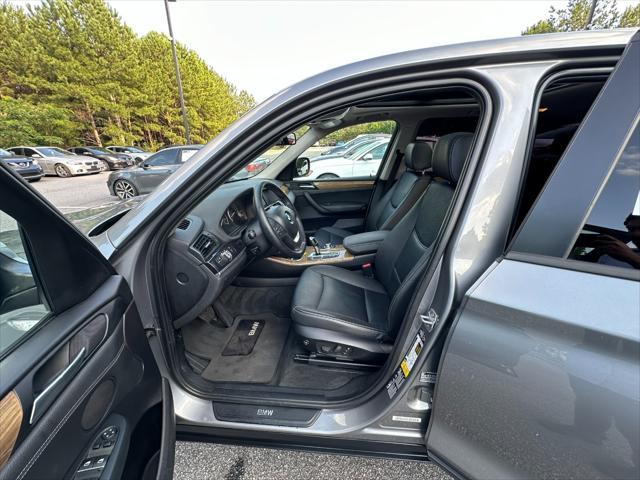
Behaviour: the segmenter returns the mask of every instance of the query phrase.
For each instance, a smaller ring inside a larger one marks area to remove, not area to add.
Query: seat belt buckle
[[[362,268],[363,276],[372,278],[374,277],[373,268],[373,264],[370,262],[366,262],[368,263],[363,264],[361,268]]]

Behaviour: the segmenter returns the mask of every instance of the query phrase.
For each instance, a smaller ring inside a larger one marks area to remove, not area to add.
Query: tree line
[[[66,146],[79,144],[102,145],[112,144],[135,145],[153,149],[170,144],[185,143],[169,37],[156,31],[139,37],[122,20],[117,13],[102,0],[44,0],[41,4],[20,6],[0,2],[0,140],[0,146],[23,144],[41,144]],[[240,91],[213,70],[193,51],[178,43],[177,50],[193,143],[205,143],[253,106],[256,101],[245,91]]]
[[[569,0],[565,8],[550,7],[548,18],[542,20],[522,31],[523,35],[573,31],[591,29],[631,28],[640,26],[640,4],[629,6],[620,13],[616,0],[596,0],[594,5],[594,0]],[[589,23],[589,17],[593,7],[592,17]]]

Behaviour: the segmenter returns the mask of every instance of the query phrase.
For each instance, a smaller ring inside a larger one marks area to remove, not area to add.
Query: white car
[[[21,146],[17,146],[6,149],[14,154],[38,160],[38,163],[41,165],[45,175],[56,175],[60,177],[68,177],[78,175],[101,173],[101,162],[93,157],[74,154],[58,147],[48,146],[29,147]]]
[[[376,175],[389,143],[389,137],[369,143],[362,146],[348,157],[343,156],[324,158],[320,156],[311,159],[309,174],[303,179],[332,179],[344,177],[375,177]]]

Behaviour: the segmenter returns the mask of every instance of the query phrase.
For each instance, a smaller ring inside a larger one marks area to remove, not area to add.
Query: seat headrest
[[[409,143],[405,149],[404,160],[407,169],[421,172],[431,168],[433,151],[431,145],[424,143]]]
[[[463,168],[472,143],[473,137],[473,133],[450,133],[439,138],[435,146],[433,154],[433,172],[434,176],[441,177],[452,183],[457,183]]]

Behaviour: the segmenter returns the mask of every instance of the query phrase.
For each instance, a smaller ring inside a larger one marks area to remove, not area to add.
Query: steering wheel
[[[306,242],[304,228],[297,212],[287,195],[274,183],[264,180],[254,187],[254,203],[260,227],[273,246],[283,255],[289,258],[302,258],[306,248]],[[264,204],[264,192],[268,190],[274,193],[277,200],[267,205]]]

